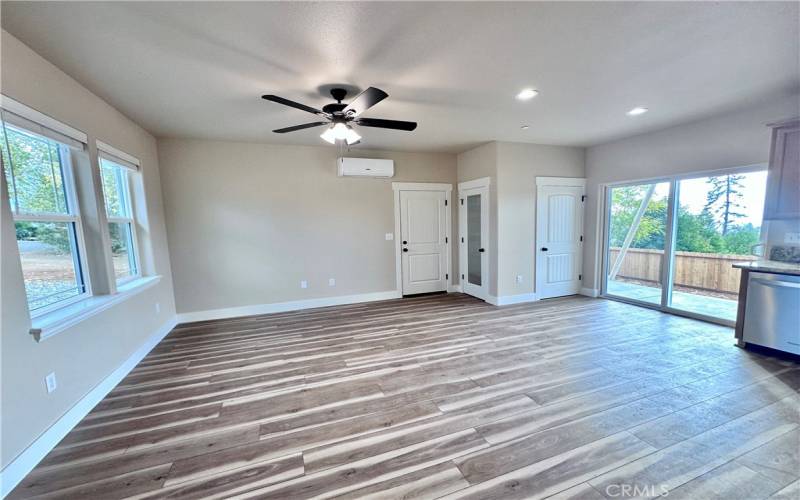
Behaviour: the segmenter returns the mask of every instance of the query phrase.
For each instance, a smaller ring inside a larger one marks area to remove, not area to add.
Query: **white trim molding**
[[[462,182],[458,183],[458,190],[465,190],[491,186],[491,177],[483,177],[472,180]]]
[[[584,296],[596,298],[600,296],[600,293],[598,289],[588,288],[585,287],[580,289],[580,294]]]
[[[404,182],[392,182],[392,189],[395,191],[442,191],[451,192],[453,188],[452,184],[442,183],[426,183]]]
[[[87,134],[58,120],[28,106],[6,95],[0,94],[0,108],[33,122],[81,143],[85,144],[89,141]]]
[[[586,179],[584,178],[551,177],[544,177],[538,176],[535,178],[537,186],[563,186],[586,187]]]
[[[141,166],[140,160],[137,158],[106,143],[99,140],[95,140],[99,155],[104,156],[99,153],[103,153],[113,162],[122,163],[124,167],[136,170]]]
[[[85,395],[0,472],[0,496],[4,497],[9,494],[59,442],[138,364],[177,324],[176,318],[172,318],[155,331],[129,358]]]
[[[395,290],[379,292],[352,295],[324,297],[303,300],[261,304],[182,313],[178,314],[178,324],[182,323],[249,316],[333,306],[387,300],[401,298],[401,294]]]
[[[116,293],[109,295],[101,295],[88,297],[74,303],[33,318],[30,333],[36,341],[40,342],[72,327],[83,321],[104,311],[117,304],[126,300],[159,283],[162,276],[151,276],[136,279],[125,283],[118,288]]]
[[[535,293],[526,293],[522,294],[502,296],[497,296],[489,295],[487,298],[487,302],[496,306],[500,306],[524,303],[534,302],[539,300]]]

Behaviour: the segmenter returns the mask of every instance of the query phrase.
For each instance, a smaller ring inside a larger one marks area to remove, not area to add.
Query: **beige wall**
[[[169,139],[159,141],[159,154],[178,312],[191,312],[337,296],[391,291],[397,289],[395,277],[395,241],[385,241],[385,233],[394,233],[393,181],[456,183],[456,157],[449,154],[420,154],[356,150],[345,155],[394,159],[396,174],[392,179],[338,177],[336,167],[337,150],[332,147],[311,147]],[[300,280],[308,280],[308,289],[300,289]],[[329,277],[336,280],[335,287],[328,287]]]
[[[497,185],[498,207],[498,252],[499,256],[497,282],[499,297],[535,293],[536,177],[584,177],[584,148],[501,142],[498,146],[498,180]],[[517,274],[522,276],[522,283],[516,283]]]
[[[97,138],[139,158],[142,163],[142,183],[147,199],[137,209],[142,211],[137,230],[143,247],[143,261],[145,272],[164,276],[159,284],[124,302],[118,304],[76,326],[37,344],[29,333],[30,325],[13,225],[10,214],[6,189],[2,189],[2,316],[0,336],[2,367],[2,462],[3,468],[95,386],[119,366],[156,331],[174,318],[170,265],[162,209],[160,180],[155,138],[10,35],[2,31],[2,93],[87,133],[92,146]],[[54,371],[58,380],[58,389],[49,395],[45,390],[44,377]],[[154,305],[160,303],[161,312],[156,314]]]
[[[462,182],[483,177],[491,177],[490,198],[490,294],[496,297],[505,297],[535,293],[535,283],[536,176],[584,177],[584,148],[504,142],[492,142],[458,155],[458,181]],[[517,274],[522,276],[522,283],[516,283]]]
[[[771,130],[765,124],[800,114],[800,97],[796,93],[774,97],[748,106],[740,110],[691,123],[588,148],[586,162],[587,179],[586,242],[584,257],[584,287],[600,289],[600,275],[598,234],[600,227],[602,184],[722,169],[768,162]]]

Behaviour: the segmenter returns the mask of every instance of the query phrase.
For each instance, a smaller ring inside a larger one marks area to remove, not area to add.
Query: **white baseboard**
[[[245,306],[190,312],[178,314],[178,322],[182,323],[248,316],[315,308],[401,298],[403,294],[395,289],[391,291],[379,292],[351,295],[327,297],[295,301],[251,305]]]
[[[448,288],[448,293],[460,293],[462,292],[462,288],[460,284],[455,284],[457,285],[450,285]]]
[[[580,293],[582,295],[590,297],[597,297],[601,294],[599,294],[599,290],[590,288],[581,288]]]
[[[517,304],[537,301],[538,299],[535,293],[525,293],[523,294],[500,296],[495,296],[489,295],[486,301],[491,304],[499,306]]]
[[[175,317],[162,326],[148,338],[144,344],[140,347],[122,364],[84,396],[29,446],[0,472],[0,497],[5,497],[70,431],[172,330],[177,323]]]

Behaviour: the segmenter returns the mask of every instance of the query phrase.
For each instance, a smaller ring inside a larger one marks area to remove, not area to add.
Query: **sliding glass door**
[[[767,172],[750,170],[703,177],[678,178],[656,182],[609,186],[607,192],[604,295],[656,307],[660,309],[730,324],[735,321],[740,271],[732,267],[732,263],[755,259],[750,249],[759,243]]]
[[[666,243],[668,202],[670,182],[618,186],[610,188],[607,260],[607,281],[606,292],[611,295],[652,304],[661,304],[663,291],[663,257]]]

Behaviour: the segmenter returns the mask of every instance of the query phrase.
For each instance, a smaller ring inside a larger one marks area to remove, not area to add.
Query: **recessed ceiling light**
[[[635,107],[627,112],[627,115],[631,116],[635,116],[643,114],[647,112],[649,108],[641,107]]]
[[[520,127],[522,130],[526,130],[529,129],[529,126],[527,125],[523,125]]]
[[[515,96],[519,100],[528,100],[538,95],[538,91],[530,88],[527,88],[522,90]]]

